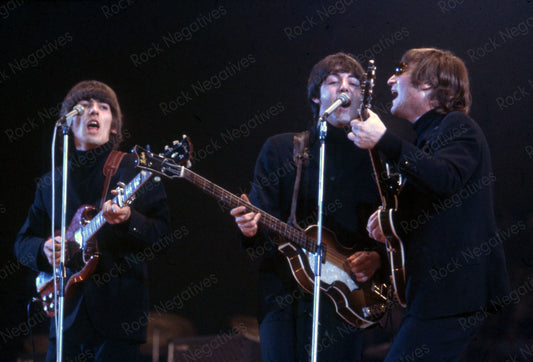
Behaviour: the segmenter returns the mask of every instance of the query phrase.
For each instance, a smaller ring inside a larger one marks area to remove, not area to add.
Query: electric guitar
[[[91,205],[82,205],[75,214],[65,234],[66,242],[66,255],[67,279],[64,292],[65,306],[77,287],[91,276],[97,265],[99,258],[98,246],[95,235],[106,222],[101,211],[94,215],[96,208]],[[53,274],[41,271],[36,278],[36,289],[44,310],[49,317],[54,317],[57,303],[55,290],[59,285],[59,279],[57,275],[55,283]],[[152,173],[144,170],[138,174],[126,185],[120,182],[117,188],[117,194],[112,200],[120,206],[129,205],[134,201],[136,191],[151,178]],[[166,147],[164,155],[174,157],[179,162],[185,162],[189,160],[189,149],[184,147],[185,141],[175,141],[172,147]],[[56,231],[56,235],[60,235],[60,231]]]
[[[394,224],[394,216],[398,208],[398,196],[402,188],[405,181],[400,173],[391,173],[389,165],[383,163],[378,151],[374,149],[370,149],[370,156],[382,205],[378,212],[378,218],[379,224],[386,238],[386,247],[391,269],[391,281],[394,289],[394,293],[399,303],[402,307],[406,307],[405,290],[406,286],[404,246],[396,231]],[[375,69],[374,60],[369,60],[364,88],[360,113],[362,121],[368,117],[368,110],[371,106],[371,101],[375,77]]]
[[[293,275],[295,279],[303,289],[312,294],[314,281],[314,265],[317,246],[316,236],[319,229],[315,226],[311,226],[304,232],[292,227],[204,178],[185,167],[177,164],[173,159],[155,155],[136,145],[133,150],[137,155],[139,168],[170,178],[183,178],[223,204],[232,208],[239,206],[245,206],[248,210],[261,214],[259,222],[263,226],[279,235],[279,239],[275,241],[281,253],[287,258]],[[355,252],[351,249],[342,247],[336,240],[335,235],[326,228],[323,232],[323,250],[325,262],[322,268],[322,277],[321,290],[332,299],[335,305],[337,313],[340,317],[353,326],[359,328],[366,328],[376,323],[385,315],[389,305],[389,297],[390,286],[383,283],[377,283],[371,280],[364,283],[357,283],[346,262],[346,258]]]

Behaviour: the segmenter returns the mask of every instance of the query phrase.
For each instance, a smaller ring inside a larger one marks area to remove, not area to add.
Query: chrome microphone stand
[[[320,301],[320,290],[322,263],[324,259],[323,257],[322,240],[323,218],[323,205],[324,183],[325,156],[326,148],[325,141],[327,133],[327,114],[319,118],[319,139],[320,143],[319,164],[318,189],[318,211],[317,228],[318,226],[314,271],[313,311],[312,330],[311,361],[314,362],[318,361],[317,360],[319,315]]]
[[[57,297],[56,307],[56,361],[61,362],[63,354],[63,332],[64,310],[64,297],[66,274],[65,258],[66,252],[66,226],[68,179],[68,155],[69,135],[71,119],[67,118],[66,122],[60,125],[62,129],[63,137],[62,192],[61,217],[61,245],[58,284],[55,293]],[[55,243],[55,238],[53,242]]]
[[[56,300],[55,318],[56,336],[56,361],[61,362],[63,355],[63,338],[64,302],[65,282],[67,278],[66,273],[66,228],[67,201],[68,181],[68,161],[69,137],[70,127],[74,117],[83,113],[85,109],[80,105],[76,105],[73,110],[62,117],[57,121],[56,127],[62,127],[63,138],[62,193],[61,216],[61,247],[60,252],[59,275],[56,280],[57,272],[55,266],[55,257],[53,267],[54,271],[55,296]],[[52,243],[53,255],[55,256],[55,232],[53,231],[56,225],[52,225]],[[52,220],[55,220],[55,195],[52,201],[52,209],[53,210]],[[52,183],[53,190],[55,190],[55,182]],[[56,171],[53,165],[52,174]],[[53,158],[56,152],[52,152]],[[58,278],[58,283],[55,282]]]

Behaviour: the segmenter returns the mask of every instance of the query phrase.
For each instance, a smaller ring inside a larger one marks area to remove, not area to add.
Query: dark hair
[[[323,82],[330,74],[344,72],[349,73],[356,77],[362,84],[364,82],[365,72],[359,62],[349,55],[340,51],[339,53],[329,55],[324,58],[314,65],[308,79],[307,94],[313,115],[314,120],[318,119],[319,114],[319,105],[313,102],[313,98],[320,98],[320,88]]]
[[[101,82],[94,80],[90,80],[86,81],[83,81],[77,84],[68,92],[63,101],[60,115],[62,116],[70,111],[79,101],[92,99],[106,103],[110,106],[112,117],[111,129],[116,131],[116,134],[112,133],[110,135],[110,140],[113,144],[113,148],[117,148],[123,139],[122,132],[122,115],[119,103],[116,95],[112,88]]]
[[[407,64],[408,69],[412,69],[411,74],[411,83],[416,87],[425,84],[432,86],[431,99],[435,106],[435,110],[441,113],[448,113],[452,111],[460,111],[468,114],[472,101],[469,83],[468,72],[464,63],[462,60],[449,51],[432,48],[409,49],[402,57],[402,62]]]

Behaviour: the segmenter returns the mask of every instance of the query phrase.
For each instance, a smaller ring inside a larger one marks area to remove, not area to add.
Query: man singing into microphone
[[[106,192],[106,177],[103,172],[108,157],[119,145],[122,138],[122,115],[115,92],[105,84],[97,81],[84,81],[74,86],[65,97],[61,111],[63,116],[77,105],[83,106],[84,112],[73,118],[71,129],[74,148],[69,163],[67,212],[66,219],[69,223],[78,208],[86,204],[101,208],[106,223],[96,234],[99,256],[99,260],[95,271],[79,286],[70,300],[65,298],[63,361],[140,361],[139,345],[146,340],[146,326],[143,322],[148,312],[148,296],[145,254],[165,234],[171,230],[165,192],[161,183],[150,180],[139,190],[133,204],[120,206],[112,202],[113,192]],[[29,210],[27,218],[17,236],[15,252],[18,259],[34,270],[52,273],[53,260],[59,266],[60,254],[60,237],[53,239],[50,235],[52,212],[51,193],[52,189],[51,174],[47,173],[38,183],[34,201]],[[140,172],[134,167],[134,156],[125,154],[110,180],[108,190],[114,189],[119,181],[127,183]],[[58,171],[54,186],[56,198],[54,229],[59,230],[61,226],[61,189],[62,179]],[[56,361],[56,329],[52,318],[47,361]]]
[[[393,223],[405,247],[406,300],[408,305],[401,325],[385,361],[406,360],[410,355],[425,361],[459,361],[463,352],[490,313],[504,306],[497,301],[507,298],[509,289],[503,246],[497,231],[493,207],[493,189],[496,178],[492,170],[489,147],[481,128],[468,114],[472,100],[467,69],[462,60],[448,51],[434,48],[409,49],[388,81],[393,97],[391,113],[412,123],[417,136],[414,144],[397,136],[372,112],[365,122],[355,119],[351,122],[352,130],[348,137],[360,148],[378,150],[394,168],[405,176],[407,180],[399,196],[398,209]],[[387,242],[377,211],[368,221],[368,232],[376,241]],[[476,250],[486,250],[482,253],[472,253]]]
[[[294,216],[297,225],[304,228],[317,222],[317,209],[319,150],[317,120],[343,93],[351,99],[351,104],[336,109],[327,117],[328,127],[326,142],[325,183],[323,210],[323,225],[335,233],[340,244],[357,250],[344,261],[358,282],[365,282],[371,279],[382,264],[382,254],[378,254],[376,244],[367,235],[365,229],[366,222],[379,200],[372,173],[368,152],[357,149],[347,138],[346,128],[351,120],[358,115],[361,98],[361,83],[364,78],[364,70],[356,60],[344,53],[337,53],[320,60],[313,68],[308,79],[307,96],[312,109],[314,122],[308,134],[309,138],[305,145],[307,155],[302,165],[301,178],[296,177],[297,167],[293,161],[294,133],[276,135],[268,139],[262,149],[256,164],[253,186],[249,196],[249,202],[285,222],[290,218],[292,204],[296,209]],[[259,290],[260,301],[259,312],[261,351],[264,361],[308,361],[311,348],[313,303],[312,296],[303,291],[293,278],[286,259],[277,249],[272,240],[276,236],[259,227],[260,215],[250,212],[244,207],[237,207],[230,211],[245,238],[245,247],[257,250],[267,250],[260,263]],[[325,361],[360,361],[362,353],[362,332],[347,324],[336,314],[334,306],[327,297],[322,297],[321,304],[318,346],[318,359]],[[248,200],[247,195],[242,195],[243,199]],[[298,199],[293,203],[293,195]]]

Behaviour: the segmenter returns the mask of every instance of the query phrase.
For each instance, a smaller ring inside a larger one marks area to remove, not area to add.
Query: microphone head
[[[76,115],[80,115],[84,113],[84,108],[83,106],[78,104],[79,105],[74,106],[73,109],[75,112],[76,110]]]
[[[341,93],[337,98],[337,99],[342,101],[341,106],[346,107],[347,107],[351,104],[351,100],[348,94],[346,93]]]

